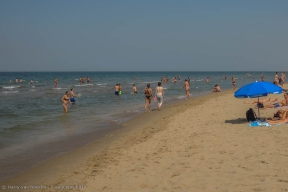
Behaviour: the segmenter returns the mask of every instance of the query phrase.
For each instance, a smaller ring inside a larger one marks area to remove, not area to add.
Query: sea
[[[181,88],[184,84],[185,79],[190,79],[190,89],[191,97],[199,96],[209,94],[217,83],[224,90],[231,89],[231,78],[233,75],[236,79],[236,85],[238,88],[248,83],[256,81],[261,81],[261,75],[265,75],[265,81],[273,82],[275,72],[189,72],[167,71],[165,72],[0,72],[0,181],[13,176],[27,170],[36,165],[46,160],[70,151],[76,148],[83,146],[104,136],[108,133],[121,128],[122,123],[144,112],[144,107],[145,99],[143,91],[147,84],[149,83],[154,91],[161,77],[168,77],[171,83],[163,84],[165,95],[163,106],[181,100],[185,100],[185,89]],[[69,107],[68,113],[64,112],[61,100],[66,91],[68,91],[73,87],[75,94],[81,96],[76,98],[76,103]],[[114,87],[117,83],[122,85],[122,93],[119,97],[114,95]],[[90,78],[92,82],[79,84],[79,77]],[[138,94],[132,94],[132,85],[135,84],[138,90]],[[54,79],[58,77],[58,87],[54,88]],[[15,83],[16,78],[24,80],[22,83]],[[152,101],[152,109],[157,107],[157,103]],[[172,82],[173,77],[177,77],[177,83]],[[208,76],[210,83],[205,83]],[[9,84],[10,78],[14,84]],[[33,80],[34,84],[28,83]]]

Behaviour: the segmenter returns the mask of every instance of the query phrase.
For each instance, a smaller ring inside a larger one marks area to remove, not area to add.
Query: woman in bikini
[[[71,105],[71,102],[69,97],[69,93],[67,90],[65,94],[62,98],[62,103],[64,110],[64,112],[68,112],[68,103],[69,101]]]
[[[144,112],[146,112],[146,108],[148,107],[148,111],[150,112],[151,104],[152,90],[150,87],[150,84],[147,84],[147,86],[144,90],[145,98],[145,103]]]
[[[184,84],[182,87],[182,88],[185,87],[186,96],[186,100],[188,100],[190,96],[190,85],[188,80],[186,78]]]

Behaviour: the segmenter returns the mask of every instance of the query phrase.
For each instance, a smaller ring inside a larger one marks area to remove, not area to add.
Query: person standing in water
[[[57,77],[54,81],[54,88],[58,88],[58,79]]]
[[[69,97],[69,93],[67,90],[65,94],[62,98],[62,105],[64,109],[64,112],[68,112],[68,101],[71,105],[72,104]]]
[[[190,97],[190,85],[187,79],[186,78],[184,84],[181,88],[185,87],[186,96],[186,100],[188,100]]]
[[[147,86],[144,90],[145,98],[145,102],[144,111],[145,113],[147,108],[148,108],[148,112],[152,111],[150,110],[151,106],[152,89],[150,88],[150,84],[147,84]]]
[[[160,112],[161,108],[162,104],[163,104],[164,94],[164,90],[162,86],[161,87],[161,82],[158,82],[158,87],[156,87],[155,96],[157,98],[158,104],[158,109]]]
[[[120,83],[118,84],[119,86],[119,95],[123,94],[122,93],[122,88]]]
[[[74,97],[76,97],[75,93],[74,92],[74,88],[71,88],[70,91],[70,99],[71,103],[75,103],[76,101]]]
[[[133,86],[132,90],[135,95],[137,93],[137,89],[134,83]]]
[[[115,95],[118,96],[119,96],[119,85],[117,83],[114,87],[115,91]]]
[[[209,77],[206,78],[206,83],[209,83]]]

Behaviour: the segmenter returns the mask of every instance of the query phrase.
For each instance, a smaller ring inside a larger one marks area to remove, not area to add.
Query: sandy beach
[[[86,191],[90,192],[113,191],[196,191],[288,191],[288,124],[274,125],[270,127],[249,127],[246,118],[246,111],[256,104],[244,104],[244,101],[251,101],[251,99],[235,99],[233,89],[218,93],[214,93],[177,102],[169,105],[165,105],[165,100],[161,111],[156,110],[157,103],[153,102],[152,112],[141,114],[127,122],[123,123],[122,128],[88,145],[47,161],[34,167],[26,172],[2,182],[0,186],[5,187],[5,191]],[[272,117],[276,109],[264,109],[260,111],[262,118]],[[278,98],[278,102],[284,99],[282,95],[270,95],[264,98]]]

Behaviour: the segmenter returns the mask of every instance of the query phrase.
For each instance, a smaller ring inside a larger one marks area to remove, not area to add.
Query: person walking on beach
[[[188,100],[190,97],[190,85],[187,79],[185,79],[184,84],[181,88],[185,87],[186,96],[186,100]]]
[[[236,89],[236,80],[234,76],[232,76],[231,80],[232,78],[232,88],[235,89]]]
[[[283,87],[285,80],[286,77],[285,72],[282,72],[281,77],[279,79],[279,85]]]
[[[150,112],[151,105],[152,89],[150,88],[150,84],[147,84],[147,86],[144,90],[145,98],[145,103],[144,112],[146,112],[147,107],[149,112]]]
[[[279,83],[279,80],[278,73],[277,71],[275,74],[273,83],[276,85],[280,84]]]
[[[62,103],[64,110],[64,112],[68,112],[68,101],[71,105],[71,102],[69,97],[69,93],[67,90],[65,94],[62,98]]]
[[[137,93],[137,89],[134,83],[133,86],[132,90],[135,95]]]
[[[158,82],[158,87],[156,87],[155,96],[157,98],[158,104],[158,109],[160,112],[161,108],[161,107],[163,103],[164,94],[164,90],[162,86],[161,87],[161,82]]]

